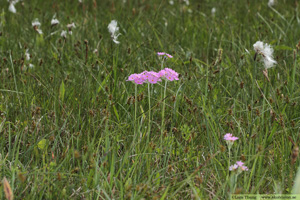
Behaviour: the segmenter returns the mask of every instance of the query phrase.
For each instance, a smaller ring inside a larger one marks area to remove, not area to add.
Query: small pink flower
[[[129,76],[127,81],[131,81],[137,84],[143,84],[145,82],[145,78],[143,74],[133,74]]]
[[[170,58],[173,58],[173,56],[167,53],[163,52],[157,52],[157,55],[160,56],[164,55]]]
[[[158,74],[159,77],[164,78],[170,81],[177,80],[179,80],[178,75],[179,77],[179,74],[173,70],[169,68],[164,68],[166,69],[161,70]]]
[[[137,78],[137,74],[131,74],[128,78],[127,82],[128,81],[133,81]]]
[[[237,161],[236,164],[240,167],[244,165],[245,164],[241,161]]]
[[[162,69],[164,70],[162,70],[158,72],[158,76],[163,78],[167,72],[165,71],[167,70]]]
[[[231,171],[236,170],[240,170],[240,172],[244,171],[248,171],[248,167],[246,167],[242,161],[237,161],[236,164],[233,165],[229,167],[230,172]]]
[[[168,58],[173,58],[173,56],[169,54],[166,53],[166,56],[170,57]]]
[[[242,166],[240,167],[242,171],[248,171],[248,167],[244,166]]]
[[[151,71],[149,72],[144,72],[144,75],[147,81],[150,83],[154,84],[158,82],[159,81],[161,81],[160,76],[159,77],[158,73]]]
[[[238,139],[238,137],[231,136],[233,135],[230,133],[228,133],[224,135],[224,140],[229,141],[234,141]]]
[[[235,164],[229,167],[230,172],[231,171],[235,170],[239,167],[237,166],[239,165]]]

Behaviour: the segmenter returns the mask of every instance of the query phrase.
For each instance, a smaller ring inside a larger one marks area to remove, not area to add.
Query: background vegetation
[[[173,6],[166,0],[136,1],[92,1],[84,0],[82,4],[75,0],[53,1],[30,0],[16,3],[17,14],[8,11],[9,2],[0,0],[0,134],[0,179],[7,178],[16,199],[228,199],[230,193],[255,194],[278,193],[289,194],[299,165],[297,146],[299,142],[300,112],[299,64],[298,49],[300,31],[299,6],[296,0],[282,0],[270,8],[267,1],[244,0],[234,1],[222,1],[204,0],[187,2],[174,0]],[[157,55],[157,51],[164,51],[174,56],[164,61],[164,65],[180,73],[180,80],[168,83],[167,98],[162,99],[161,92],[163,84],[151,85],[151,135],[147,141],[148,119],[148,94],[147,84],[138,86],[138,118],[134,120],[135,87],[133,83],[126,81],[129,75],[147,70],[159,71],[161,62]],[[268,70],[270,82],[264,77],[260,55],[255,62],[253,44],[258,40],[271,44],[274,48],[275,59],[279,64]],[[228,167],[241,159],[250,170],[240,174],[236,182],[231,178],[233,174]],[[115,18],[120,28],[119,45],[112,42],[107,26]],[[230,156],[223,137],[228,132],[239,138],[232,147]],[[74,21],[76,27],[66,39],[60,36],[62,30],[67,30],[66,26]],[[40,20],[43,34],[39,35],[30,24],[36,17]],[[162,101],[167,104],[164,116],[165,128],[161,136]],[[50,22],[54,15],[61,22],[53,27]],[[30,60],[25,59],[26,48],[31,56]],[[5,199],[2,183],[0,198]],[[134,136],[135,125],[139,129]],[[217,10],[213,15],[212,8]]]

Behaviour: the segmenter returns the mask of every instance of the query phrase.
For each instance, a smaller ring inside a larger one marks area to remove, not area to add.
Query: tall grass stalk
[[[294,53],[293,58],[294,60],[292,74],[292,86],[290,92],[292,95],[293,97],[294,95],[295,80],[296,71],[297,61],[297,52],[295,49],[293,52],[293,55]]]
[[[253,130],[255,119],[253,118],[255,118],[253,113],[254,109],[254,105],[255,91],[256,74],[257,70],[256,67],[257,69],[257,62],[258,61],[254,60],[254,66],[252,70],[252,85],[251,102],[251,120],[250,131],[250,135],[253,134]],[[257,54],[256,57],[258,56]]]

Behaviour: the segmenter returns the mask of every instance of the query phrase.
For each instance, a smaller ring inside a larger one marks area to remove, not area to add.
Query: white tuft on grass
[[[273,67],[274,64],[278,64],[277,63],[273,58],[273,49],[269,44],[261,42],[262,41],[257,41],[253,46],[256,53],[262,55],[264,64],[266,69]]]
[[[115,42],[117,44],[121,43],[118,41],[117,40],[117,39],[120,34],[119,32],[118,34],[119,28],[117,25],[117,21],[116,20],[112,20],[108,26],[108,29],[111,35],[111,37],[114,43]]]
[[[29,61],[30,60],[30,56],[29,51],[30,50],[26,49],[25,56],[27,61]]]
[[[61,37],[66,38],[67,36],[67,31],[63,30],[61,33]]]
[[[268,5],[270,7],[274,6],[275,4],[275,0],[269,0]]]
[[[9,11],[13,13],[16,13],[16,9],[14,3],[10,3],[9,7]]]
[[[40,34],[43,34],[42,30],[40,28],[41,24],[37,18],[36,19],[32,21],[32,25],[35,30]]]
[[[216,8],[214,6],[211,11],[212,16],[215,16],[216,10]]]
[[[59,20],[55,18],[54,17],[51,21],[51,25],[53,26],[59,24]]]

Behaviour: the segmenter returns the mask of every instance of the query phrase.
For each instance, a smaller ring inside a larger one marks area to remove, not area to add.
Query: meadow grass
[[[16,199],[228,199],[230,193],[251,194],[290,194],[299,164],[298,153],[300,118],[299,57],[300,23],[298,1],[284,0],[272,7],[268,7],[267,1],[246,0],[232,1],[203,0],[193,1],[188,5],[183,1],[174,1],[174,5],[159,0],[143,1],[82,1],[23,1],[16,4],[17,14],[8,12],[9,2],[2,0],[0,7],[0,179],[7,178]],[[160,71],[162,61],[157,55],[161,50],[173,55],[173,59],[165,59],[163,65],[173,69],[181,75],[178,81],[168,82],[166,90],[164,83],[136,85],[126,81],[129,75],[147,70]],[[277,65],[268,70],[269,83],[262,72],[264,68],[259,54],[254,62],[253,44],[259,40],[272,45]],[[120,45],[113,42],[107,28],[111,20],[118,20]],[[249,170],[242,173],[236,179],[228,167],[237,161],[243,161]],[[228,132],[239,138],[229,151],[223,137]],[[30,24],[36,17],[40,20],[43,34],[39,35]],[[65,39],[59,35],[73,21],[76,26]],[[50,21],[55,14],[60,23],[52,27]],[[4,184],[0,184],[0,198],[5,200]],[[31,56],[30,60],[25,59],[26,48]],[[217,8],[215,14],[210,13],[213,7]]]

